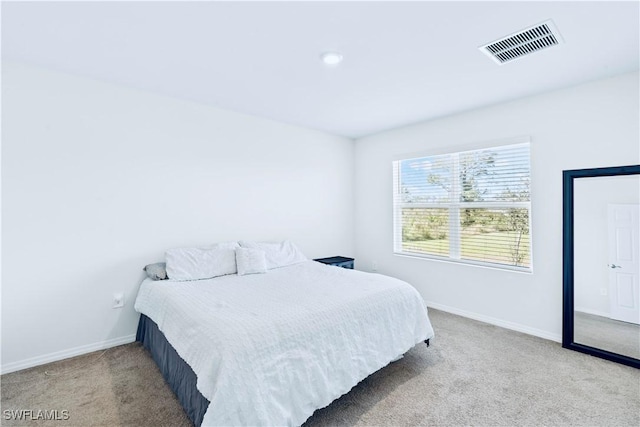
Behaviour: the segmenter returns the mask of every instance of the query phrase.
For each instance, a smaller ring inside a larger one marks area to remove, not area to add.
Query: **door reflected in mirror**
[[[573,207],[574,254],[573,289],[574,293],[573,332],[573,342],[640,360],[640,175],[582,177],[574,180]]]

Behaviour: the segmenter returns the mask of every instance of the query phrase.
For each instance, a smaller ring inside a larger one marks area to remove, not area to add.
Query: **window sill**
[[[533,274],[533,267],[522,267],[498,264],[479,261],[467,260],[460,260],[433,255],[415,253],[411,252],[398,252],[394,251],[394,255],[402,257],[420,259],[430,261],[441,262],[476,267],[509,272],[529,274]]]

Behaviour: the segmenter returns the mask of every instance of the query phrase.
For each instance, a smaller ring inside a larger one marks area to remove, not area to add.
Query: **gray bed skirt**
[[[155,322],[146,316],[141,314],[137,331],[136,340],[142,343],[143,347],[147,349],[158,366],[168,384],[176,395],[188,416],[196,427],[201,426],[204,415],[210,403],[196,388],[197,377],[191,368],[177,353],[160,330]]]

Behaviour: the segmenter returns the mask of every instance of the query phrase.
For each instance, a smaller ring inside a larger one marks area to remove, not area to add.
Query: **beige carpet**
[[[559,344],[431,309],[431,317],[437,335],[430,348],[420,344],[400,360],[375,373],[328,407],[318,411],[307,421],[306,426],[341,425],[409,426],[420,425],[447,426],[640,426],[640,370],[616,364],[564,349]],[[189,422],[146,351],[136,343],[109,350],[1,376],[2,425],[77,426],[188,426]],[[17,409],[69,411],[69,420],[20,422],[5,419],[5,411]]]

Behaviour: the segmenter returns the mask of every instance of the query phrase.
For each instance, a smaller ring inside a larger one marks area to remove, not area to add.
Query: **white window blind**
[[[399,160],[393,163],[394,179],[394,253],[430,257],[518,270],[530,271],[532,266],[531,254],[530,211],[530,154],[529,142],[489,148]]]

